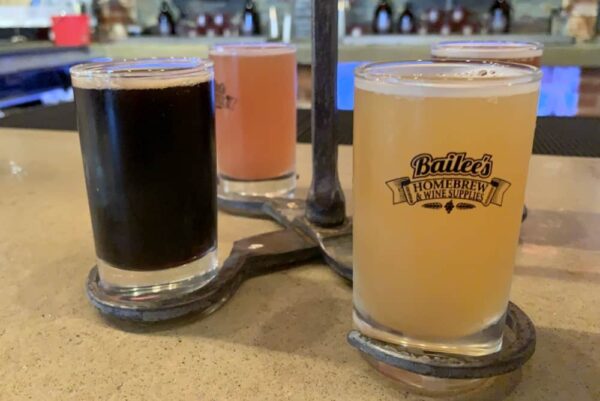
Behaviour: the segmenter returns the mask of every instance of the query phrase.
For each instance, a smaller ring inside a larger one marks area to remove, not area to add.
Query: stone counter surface
[[[343,400],[420,400],[424,397],[408,393],[373,371],[346,342],[345,335],[351,328],[351,288],[318,261],[287,271],[249,280],[217,313],[202,319],[194,316],[174,322],[155,325],[136,325],[103,319],[84,296],[84,280],[95,259],[77,136],[73,133],[1,129],[0,142],[0,400],[170,400]],[[522,381],[508,397],[498,393],[492,399],[539,401],[600,401],[600,159],[536,156],[532,160],[527,198],[530,215],[524,226],[511,298],[531,316],[538,330],[537,352],[522,371]],[[224,259],[236,239],[278,228],[274,223],[219,214],[219,255]],[[299,145],[298,158],[301,194],[305,194],[310,179],[309,146]],[[340,177],[351,199],[351,147],[340,147]]]

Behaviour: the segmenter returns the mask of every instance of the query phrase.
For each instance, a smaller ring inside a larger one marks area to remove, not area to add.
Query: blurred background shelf
[[[339,44],[338,55],[340,61],[382,61],[424,59],[429,58],[431,44],[441,40],[460,40],[466,38],[462,36],[432,38],[427,36],[423,37],[406,37],[397,35],[390,37],[382,37],[372,35],[359,38],[346,38]],[[92,52],[98,55],[109,57],[140,57],[189,56],[206,57],[210,46],[217,43],[257,41],[262,39],[233,38],[131,38],[117,43],[105,44],[95,44],[91,46]],[[567,38],[558,38],[548,35],[540,35],[533,38],[545,44],[544,56],[542,61],[544,65],[565,65],[600,66],[600,42],[596,41],[592,43],[574,44]],[[311,61],[311,47],[309,42],[304,40],[293,41],[297,48],[298,63],[308,65]],[[487,39],[517,40],[521,35],[488,36]],[[475,41],[477,37],[466,37]]]
[[[73,96],[68,70],[73,64],[106,58],[180,57],[207,57],[210,47],[216,44],[238,42],[289,41],[297,47],[298,75],[298,107],[301,111],[310,108],[311,89],[310,0],[167,0],[82,0],[78,1],[64,0],[0,0],[0,125],[36,128],[74,129]],[[400,18],[409,6],[402,0],[340,0],[338,4],[339,26],[337,103],[344,116],[353,109],[353,69],[365,62],[428,59],[432,43],[449,40],[477,40],[536,41],[545,45],[542,61],[544,74],[538,116],[563,118],[584,117],[600,117],[600,40],[569,26],[569,15],[579,3],[589,4],[595,0],[533,0],[511,1],[510,25],[503,33],[494,33],[492,5],[497,0],[423,0],[412,3],[414,34],[401,34]],[[58,47],[51,41],[37,39],[54,37],[53,16],[89,15],[89,31],[94,34],[77,47]],[[561,125],[553,139],[574,131],[600,136],[589,121],[578,122],[573,119],[572,127]],[[390,30],[381,33],[374,23],[374,10],[388,7]],[[457,13],[466,16],[460,24],[452,23]],[[433,12],[440,18],[437,25],[429,20]],[[250,22],[251,31],[244,32],[244,26]],[[300,123],[298,136],[303,140],[302,127]],[[547,126],[559,124],[548,120]],[[342,138],[347,144],[351,136]]]
[[[190,38],[136,37],[112,43],[94,43],[89,48],[89,56],[115,58],[185,56],[207,57],[210,46],[218,43],[263,42],[266,37],[236,38]],[[339,45],[339,61],[383,61],[421,59],[428,58],[431,44],[441,40],[474,40],[478,37],[450,36],[446,37],[430,36],[407,37],[395,35],[390,37],[369,35],[358,38],[344,38]],[[543,65],[563,65],[600,66],[600,41],[596,40],[590,43],[575,44],[567,38],[558,38],[548,35],[529,36],[515,35],[505,35],[501,36],[486,36],[486,40],[521,40],[526,39],[539,41],[545,45]],[[49,41],[35,41],[11,44],[7,41],[0,41],[0,65],[4,57],[21,55],[29,57],[35,53],[45,53],[51,50],[70,54],[74,49],[54,48]],[[293,42],[297,48],[298,64],[311,64],[311,46],[307,40],[298,40]]]

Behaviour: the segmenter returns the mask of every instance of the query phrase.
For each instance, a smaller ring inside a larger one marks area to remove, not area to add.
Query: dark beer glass
[[[170,58],[115,61],[78,65],[71,69],[88,198],[92,222],[100,283],[104,290],[121,299],[159,299],[195,290],[209,282],[217,273],[216,161],[214,131],[214,113],[212,96],[213,72],[211,61],[190,58]]]

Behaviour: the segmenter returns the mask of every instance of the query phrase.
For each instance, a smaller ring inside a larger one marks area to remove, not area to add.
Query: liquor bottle
[[[443,11],[437,8],[430,8],[426,13],[427,33],[434,34],[438,34],[442,31],[442,27],[444,22],[444,15]]]
[[[98,30],[102,13],[102,9],[100,5],[98,0],[92,0],[90,7],[90,22],[95,38],[97,38]]]
[[[415,16],[412,10],[412,2],[406,2],[404,11],[400,15],[398,20],[398,24],[397,31],[402,34],[413,34],[417,33],[417,21]]]
[[[158,32],[160,36],[168,36],[175,35],[175,20],[172,12],[167,2],[163,1],[160,8],[160,12],[158,16]]]
[[[568,14],[566,10],[562,8],[556,8],[551,10],[549,28],[549,34],[556,36],[567,36],[567,32]]]
[[[421,35],[425,35],[430,32],[429,31],[428,13],[426,10],[422,10],[419,17],[418,30],[418,34]]]
[[[185,12],[181,10],[180,16],[176,24],[176,35],[180,37],[197,37],[196,22]]]
[[[455,5],[452,11],[450,19],[451,31],[454,33],[465,33],[465,27],[467,26],[470,14],[468,10],[460,5]]]
[[[242,14],[242,19],[240,29],[240,35],[245,36],[260,35],[261,33],[260,19],[258,11],[256,6],[253,0],[247,0],[245,4],[244,10]]]
[[[446,0],[446,4],[442,18],[442,24],[440,30],[440,34],[445,36],[449,35],[452,31],[452,20],[453,0]]]
[[[508,0],[494,0],[489,12],[490,16],[490,31],[493,33],[510,33],[511,15],[511,6]]]
[[[226,31],[228,27],[228,17],[226,14],[222,13],[218,13],[214,15],[213,22],[215,33],[218,36],[224,36]]]
[[[372,26],[373,33],[380,34],[388,34],[392,33],[392,27],[393,11],[391,6],[388,0],[380,0],[375,10]]]
[[[207,32],[209,28],[212,24],[212,15],[207,13],[200,13],[196,18],[196,29],[197,33],[199,36],[203,36],[207,35]]]

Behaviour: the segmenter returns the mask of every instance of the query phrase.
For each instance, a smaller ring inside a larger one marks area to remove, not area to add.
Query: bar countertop
[[[0,400],[8,400],[320,400],[420,400],[424,397],[407,393],[372,370],[344,340],[351,327],[351,288],[319,261],[246,282],[229,302],[214,314],[203,319],[196,317],[155,325],[136,325],[104,319],[88,302],[84,293],[84,281],[95,258],[77,135],[67,132],[0,129]],[[530,218],[524,223],[511,299],[525,310],[537,325],[537,351],[523,369],[521,382],[510,395],[494,394],[489,399],[524,400],[600,401],[600,185],[600,159],[546,156],[533,156],[527,196]],[[235,239],[277,229],[274,223],[219,214],[219,256],[224,259]],[[303,197],[310,181],[310,146],[298,145],[299,194]],[[351,147],[340,147],[340,178],[351,199]]]

